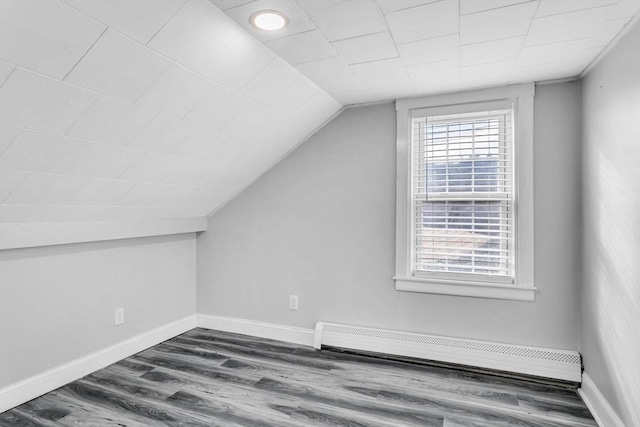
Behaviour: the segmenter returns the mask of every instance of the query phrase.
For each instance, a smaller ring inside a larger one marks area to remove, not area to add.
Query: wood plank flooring
[[[440,367],[425,366],[309,348],[281,342],[197,328],[110,366],[4,413],[0,414],[0,426],[224,426],[237,427],[260,426],[289,426],[402,427],[406,426],[447,427],[509,426],[545,427],[566,426],[584,427],[597,425],[575,390]]]

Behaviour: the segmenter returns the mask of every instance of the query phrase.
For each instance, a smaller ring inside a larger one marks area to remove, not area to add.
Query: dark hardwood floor
[[[597,426],[594,420],[575,390],[440,367],[425,366],[309,348],[280,342],[197,328],[135,355],[4,413],[0,414],[0,426],[294,426],[432,426],[437,427],[516,426],[544,427],[561,426]]]

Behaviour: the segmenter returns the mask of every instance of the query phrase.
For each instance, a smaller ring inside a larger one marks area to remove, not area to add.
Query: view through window
[[[472,275],[475,281],[480,275],[506,282],[513,282],[514,275],[513,154],[513,108],[471,112],[462,114],[413,117],[412,122],[412,269],[415,276],[443,273],[457,273]]]

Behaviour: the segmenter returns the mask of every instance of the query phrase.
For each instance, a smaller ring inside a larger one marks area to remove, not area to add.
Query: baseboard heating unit
[[[582,369],[581,358],[578,352],[489,342],[380,329],[323,322],[317,322],[315,330],[314,347],[320,349],[324,346],[359,351],[422,359],[489,369],[575,382],[580,382]]]

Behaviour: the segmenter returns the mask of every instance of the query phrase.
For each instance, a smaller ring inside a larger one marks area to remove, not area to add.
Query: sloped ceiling
[[[615,37],[640,9],[640,0],[294,0],[211,0],[248,31],[344,105],[437,93],[578,76]],[[279,10],[289,17],[290,23],[284,30],[270,33],[258,30],[248,23],[251,13],[266,9]]]
[[[243,189],[347,104],[578,75],[638,12],[639,0],[117,0],[0,0],[0,222],[9,223],[202,217],[216,209]],[[289,26],[271,35],[248,25],[249,15],[259,9],[278,9],[289,16]]]
[[[249,184],[340,109],[341,105],[230,19],[208,0],[66,0],[33,0],[1,1],[0,48],[1,69],[0,108],[1,137],[0,156],[1,222],[10,223],[194,217],[207,215]]]

